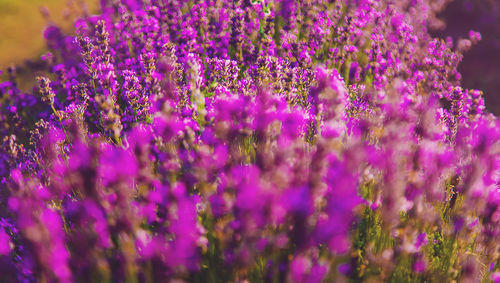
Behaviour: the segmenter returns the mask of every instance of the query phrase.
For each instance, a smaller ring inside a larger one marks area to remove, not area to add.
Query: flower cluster
[[[467,42],[444,41],[430,36],[427,30],[440,24],[436,15],[448,1],[424,0],[384,1],[372,0],[252,1],[123,0],[101,2],[102,15],[84,17],[75,23],[76,35],[67,35],[53,25],[44,32],[51,51],[43,56],[42,70],[36,70],[38,84],[29,92],[20,91],[14,71],[0,86],[0,267],[9,281],[82,282],[148,282],[172,280],[195,282],[327,282],[341,280],[385,280],[395,282],[445,280],[476,281],[484,279],[500,282],[500,119],[485,111],[482,91],[462,89],[457,68],[464,51],[482,37],[474,31]]]

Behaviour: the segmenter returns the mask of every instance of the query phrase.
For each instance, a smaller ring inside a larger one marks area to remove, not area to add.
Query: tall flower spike
[[[52,106],[54,104],[54,100],[55,94],[53,90],[50,85],[51,81],[48,78],[44,77],[37,77],[37,80],[40,92],[42,96],[42,101],[46,102],[50,105]]]
[[[96,28],[96,34],[97,42],[101,52],[101,59],[103,63],[109,63],[110,61],[111,56],[110,51],[109,34],[107,30],[106,29],[106,24],[104,20],[99,20],[96,25],[95,30]]]
[[[79,36],[76,38],[76,42],[80,48],[84,63],[91,78],[92,79],[97,79],[97,73],[94,67],[95,59],[94,55],[93,54],[94,47],[91,41],[88,37]]]

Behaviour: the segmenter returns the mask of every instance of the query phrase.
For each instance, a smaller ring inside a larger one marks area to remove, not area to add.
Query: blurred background
[[[500,116],[500,0],[455,0],[441,13],[440,18],[444,19],[446,23],[446,27],[442,30],[432,32],[434,35],[444,38],[451,35],[455,40],[460,37],[466,38],[470,29],[481,32],[482,40],[470,50],[464,54],[464,58],[459,68],[463,78],[462,86],[466,88],[478,89],[484,91],[486,108],[491,112]]]
[[[21,64],[27,59],[37,60],[42,54],[46,52],[46,46],[44,42],[43,33],[44,29],[51,23],[56,24],[61,27],[66,31],[71,31],[73,28],[73,20],[84,13],[96,13],[98,10],[98,0],[0,0],[0,69],[3,70],[12,65]]]
[[[470,29],[478,31],[483,35],[480,43],[467,52],[459,69],[463,76],[463,87],[484,90],[487,110],[500,116],[500,0],[455,0],[439,15],[446,23],[446,28],[430,32],[435,36],[443,38],[451,35],[454,40],[467,37]],[[5,70],[8,66],[21,64],[28,60],[38,60],[46,49],[43,38],[43,30],[51,23],[57,24],[69,33],[73,28],[72,22],[75,18],[85,13],[92,14],[98,12],[98,0],[0,0],[0,69]]]

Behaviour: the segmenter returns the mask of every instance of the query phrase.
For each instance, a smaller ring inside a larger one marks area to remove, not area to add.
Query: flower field
[[[464,88],[458,67],[466,51],[479,42],[483,36],[472,29],[465,38],[443,40],[430,35],[429,29],[443,24],[437,15],[446,7],[447,0],[309,0],[305,1],[273,0],[101,0],[99,15],[82,14],[74,20],[75,32],[51,24],[43,33],[48,48],[37,63],[25,67],[21,77],[13,67],[4,71],[0,90],[0,282],[378,282],[500,282],[500,119],[486,110],[482,90]]]

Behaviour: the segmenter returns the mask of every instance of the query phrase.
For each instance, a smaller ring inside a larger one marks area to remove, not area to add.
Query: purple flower
[[[2,230],[0,230],[0,256],[3,256],[8,255],[11,251],[11,246],[10,237]]]
[[[476,278],[484,263],[497,263],[500,231],[499,162],[500,119],[487,112],[482,91],[462,89],[458,67],[464,51],[480,40],[482,35],[472,30],[466,39],[433,38],[429,31],[443,24],[436,19],[446,1],[249,1],[173,1],[101,0],[101,14],[90,16],[85,10],[75,25],[77,36],[66,34],[65,30],[51,25],[44,33],[50,50],[37,64],[8,69],[0,86],[0,264],[8,279],[16,277],[21,281],[160,281],[199,280],[319,282],[369,278],[378,281],[397,278],[408,258],[411,268],[405,276],[440,273],[450,257],[459,259],[443,280]],[[469,248],[473,239],[473,251],[453,248],[451,254],[441,255],[447,243]],[[31,90],[29,78],[36,75],[39,81]]]

